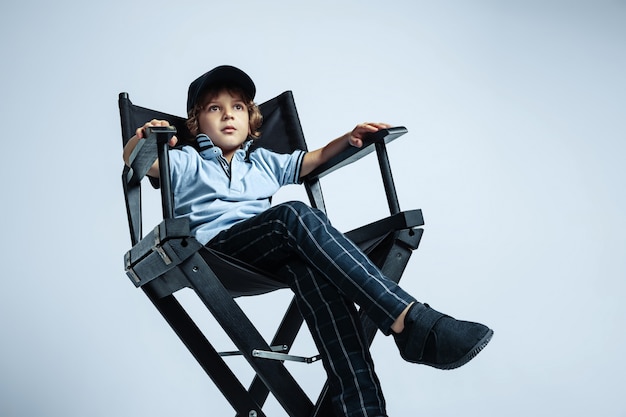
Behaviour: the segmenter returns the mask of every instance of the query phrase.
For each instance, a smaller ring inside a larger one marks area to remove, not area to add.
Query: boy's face
[[[206,104],[199,114],[198,120],[199,132],[205,134],[212,140],[213,144],[221,148],[224,157],[230,161],[235,151],[241,147],[248,137],[250,132],[248,108],[241,96],[231,93],[224,89],[219,91],[217,95],[210,97]]]

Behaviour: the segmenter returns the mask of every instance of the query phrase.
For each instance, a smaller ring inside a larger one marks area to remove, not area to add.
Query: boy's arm
[[[130,166],[130,157],[133,151],[137,145],[139,141],[145,138],[145,133],[144,129],[148,127],[155,126],[170,126],[169,122],[161,120],[154,120],[154,119],[140,127],[141,128],[136,129],[135,135],[130,139],[124,147],[123,154],[123,159],[127,166]],[[159,171],[158,160],[156,160],[147,173],[147,175],[157,178],[159,178]],[[170,142],[170,146],[174,146],[177,142],[177,138],[173,136]]]
[[[306,153],[303,159],[300,176],[303,177],[310,173],[319,166],[338,154],[349,146],[361,147],[363,144],[363,138],[366,134],[373,133],[381,129],[390,128],[391,125],[380,123],[364,123],[356,126],[353,130],[330,142],[325,146],[316,150]]]

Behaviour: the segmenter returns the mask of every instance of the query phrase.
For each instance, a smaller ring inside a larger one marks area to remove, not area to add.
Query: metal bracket
[[[154,234],[155,238],[154,245],[152,249],[154,251],[160,255],[166,265],[168,265],[172,263],[171,259],[164,250],[161,245],[160,234],[160,225],[157,225],[154,230]]]
[[[128,251],[125,255],[124,259],[125,263],[125,269],[128,276],[137,284],[138,284],[142,281],[141,280],[138,275],[137,275],[133,269],[131,264],[131,260],[129,252]]]
[[[137,274],[136,274],[132,268],[128,268],[126,271],[127,275],[137,284],[138,284],[142,281],[141,280]]]

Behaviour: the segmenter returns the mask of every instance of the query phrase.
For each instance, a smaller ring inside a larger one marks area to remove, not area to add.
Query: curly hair
[[[199,123],[198,119],[201,112],[209,101],[216,97],[220,92],[225,90],[232,95],[238,95],[242,98],[248,110],[250,134],[249,137],[254,140],[259,137],[263,118],[259,108],[250,97],[249,98],[240,87],[232,85],[219,85],[221,86],[210,87],[203,93],[193,107],[189,112],[186,125],[193,137],[189,139],[193,140],[199,132]]]

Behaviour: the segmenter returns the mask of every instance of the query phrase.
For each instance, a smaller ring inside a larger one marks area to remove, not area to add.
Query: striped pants
[[[385,402],[358,316],[355,304],[359,305],[384,334],[390,335],[392,323],[414,299],[395,283],[382,275],[357,246],[331,225],[324,213],[301,202],[289,202],[271,208],[257,216],[239,223],[217,235],[207,246],[273,273],[293,290],[298,307],[311,332],[328,376],[330,392],[337,415],[353,417],[371,417],[386,416]]]

